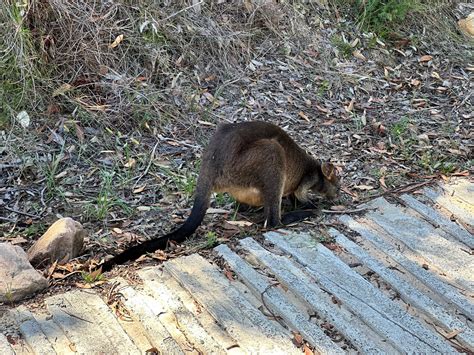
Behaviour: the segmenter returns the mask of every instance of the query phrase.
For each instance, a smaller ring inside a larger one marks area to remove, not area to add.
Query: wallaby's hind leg
[[[264,201],[265,228],[272,228],[277,226],[280,224],[281,216],[281,205],[285,179],[284,175],[285,167],[284,153],[281,146],[275,142],[270,142],[265,147],[265,164],[262,164],[262,169],[260,173],[262,184],[263,182],[262,190]]]
[[[238,164],[232,166],[232,171],[238,171],[239,173],[232,176],[235,191],[229,191],[239,201],[248,203],[254,206],[264,205],[265,227],[270,228],[277,226],[280,222],[281,212],[281,200],[284,186],[285,168],[285,153],[281,145],[277,142],[271,139],[262,139],[249,146],[239,153],[235,160]],[[255,197],[251,194],[256,191]]]
[[[280,224],[281,214],[281,196],[282,198],[281,187],[278,191],[276,185],[274,190],[269,188],[264,193],[265,198],[264,207],[264,213],[265,217],[264,228],[272,228],[277,226]]]

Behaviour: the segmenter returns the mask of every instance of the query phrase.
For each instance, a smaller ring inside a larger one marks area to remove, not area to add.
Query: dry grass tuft
[[[165,96],[171,93],[178,105],[189,104],[203,75],[218,77],[218,86],[237,78],[250,60],[283,47],[290,51],[292,47],[301,46],[311,38],[311,32],[299,8],[290,4],[280,4],[270,1],[250,6],[248,2],[231,1],[220,4],[210,2],[200,3],[198,12],[183,1],[162,1],[159,6],[147,0],[135,2],[125,1],[33,0],[20,2],[9,0],[1,4],[1,17],[6,26],[1,36],[7,49],[2,52],[2,77],[10,76],[9,80],[17,86],[18,97],[2,115],[12,119],[19,110],[28,109],[38,115],[72,114],[75,120],[101,122],[134,126],[148,120],[165,122],[169,119]],[[19,69],[7,75],[10,66]],[[3,97],[6,91],[12,91],[10,87],[3,87]]]

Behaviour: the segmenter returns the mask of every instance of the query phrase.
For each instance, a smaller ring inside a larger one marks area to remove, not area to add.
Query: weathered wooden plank
[[[444,353],[454,351],[440,337],[427,329],[416,319],[400,307],[344,263],[329,250],[321,244],[314,241],[309,235],[299,234],[291,234],[283,237],[279,234],[270,232],[265,234],[265,238],[273,243],[283,250],[289,253],[310,272],[312,277],[327,291],[333,294],[344,303],[367,324],[376,331],[400,351],[409,352],[437,352]]]
[[[363,322],[355,315],[348,310],[344,305],[335,307],[330,294],[320,289],[313,279],[286,256],[282,256],[268,252],[250,237],[239,241],[251,258],[255,258],[259,262],[269,269],[282,284],[294,293],[297,297],[305,302],[324,319],[328,321],[338,329],[356,348],[364,353],[371,354],[383,352],[390,353],[395,352],[395,349],[385,342],[378,334],[374,332]]]
[[[49,315],[45,314],[32,314],[40,326],[43,332],[55,350],[59,354],[67,354],[71,352],[74,348],[74,344],[67,337],[59,326],[53,321]]]
[[[439,227],[450,235],[466,245],[471,248],[474,248],[474,237],[468,232],[457,224],[451,221],[442,214],[435,209],[421,202],[412,196],[406,194],[399,197],[404,201],[407,206],[411,208],[420,214],[436,227]]]
[[[388,255],[416,278],[448,303],[453,305],[463,314],[472,319],[474,318],[474,305],[463,295],[455,288],[441,280],[430,271],[426,270],[416,263],[410,260],[394,246],[386,242],[371,228],[367,225],[355,220],[351,217],[347,215],[339,216],[339,219],[343,224],[360,234],[364,239],[368,241],[380,251]]]
[[[469,290],[474,290],[474,258],[464,251],[465,246],[456,241],[447,239],[430,224],[404,212],[404,208],[398,207],[389,203],[383,198],[377,198],[367,204],[377,210],[366,213],[365,217],[373,221],[387,232],[392,237],[405,245],[411,250],[424,258],[431,267],[436,267],[455,281]]]
[[[201,325],[191,312],[186,308],[177,294],[176,290],[171,287],[162,276],[162,271],[156,267],[140,270],[138,273],[144,282],[144,287],[152,294],[154,298],[160,301],[166,308],[167,312],[172,314],[175,318],[175,322],[195,348],[200,350],[204,354],[222,354],[226,353],[225,348],[225,344],[219,344]]]
[[[94,315],[94,321],[101,329],[104,334],[114,346],[117,353],[137,354],[137,355],[141,353],[120,325],[110,309],[98,295],[92,292],[78,290],[65,293],[64,298],[69,301],[70,304],[81,304],[82,307],[89,312],[85,314]]]
[[[31,313],[23,306],[19,306],[13,311],[16,320],[19,326],[19,329],[22,335],[29,347],[33,350],[35,354],[41,355],[45,355],[56,354],[56,351],[43,332],[40,326]]]
[[[441,184],[441,186],[444,190],[448,192],[448,195],[457,197],[463,200],[473,206],[474,206],[474,181],[472,182],[466,179],[457,179],[459,180],[449,182],[451,183]]]
[[[161,308],[157,308],[153,303],[153,299],[150,297],[137,292],[121,278],[116,278],[116,280],[121,284],[120,291],[125,297],[124,303],[133,316],[137,317],[142,325],[146,332],[146,335],[151,344],[164,354],[175,354],[180,355],[184,354],[183,350],[179,346],[179,345],[162,323],[159,320],[158,315],[162,310]]]
[[[289,336],[280,325],[267,319],[264,315],[247,300],[245,296],[234,287],[220,272],[216,267],[210,264],[198,255],[193,255],[178,258],[165,263],[165,267],[193,296],[226,330],[239,344],[243,348],[248,352],[261,353],[295,354],[299,352],[292,344]]]
[[[474,228],[474,206],[468,203],[464,200],[455,196],[451,196],[440,189],[425,188],[422,190],[425,195],[433,201],[452,213],[457,219],[470,226],[470,228]]]
[[[173,277],[168,271],[164,269],[163,265],[160,265],[159,269],[160,277],[173,291],[182,301],[186,309],[194,315],[194,316],[208,333],[229,353],[236,354],[245,354],[244,349],[240,348],[237,341],[231,337],[231,335],[225,331],[221,324],[217,322],[215,318],[203,307],[200,304],[186,289],[179,284],[178,280]]]
[[[77,302],[72,303],[62,294],[49,297],[45,300],[46,305],[49,312],[53,317],[53,321],[60,327],[67,337],[73,342],[77,352],[85,354],[106,353],[115,353],[115,347],[102,330],[101,326],[96,322],[96,314],[92,314],[87,306]]]
[[[225,245],[220,245],[214,249],[222,256],[232,269],[244,283],[248,287],[257,295],[263,298],[266,306],[276,315],[282,318],[291,330],[299,332],[304,338],[322,354],[340,354],[344,353],[341,348],[337,345],[319,328],[309,321],[310,315],[306,312],[304,313],[297,309],[281,290],[273,287],[269,280],[257,272],[247,263]]]
[[[347,238],[337,230],[332,228],[328,231],[335,239],[337,243],[345,248],[348,252],[357,257],[358,260],[380,276],[398,292],[404,300],[408,303],[416,307],[435,322],[443,326],[446,334],[456,331],[460,331],[456,338],[468,347],[474,348],[474,332],[465,321],[462,321],[451,314],[442,306],[420,291],[408,282],[403,279],[396,273],[381,262],[371,256],[359,246]]]
[[[15,354],[6,337],[1,333],[0,334],[0,354],[5,355],[15,355]]]

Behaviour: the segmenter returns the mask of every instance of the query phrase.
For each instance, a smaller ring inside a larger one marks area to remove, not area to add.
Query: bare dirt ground
[[[322,203],[324,210],[352,209],[363,200],[393,191],[404,191],[439,178],[472,173],[473,129],[473,44],[455,32],[456,19],[462,15],[458,3],[434,9],[421,19],[414,15],[404,23],[406,35],[383,39],[360,31],[351,17],[346,17],[336,7],[301,4],[269,5],[263,8],[226,3],[203,6],[199,14],[178,2],[157,8],[111,4],[80,7],[74,1],[37,3],[35,10],[48,9],[25,16],[36,56],[24,49],[29,55],[22,68],[28,73],[37,73],[31,63],[46,63],[39,79],[22,83],[35,89],[36,94],[16,106],[7,100],[11,119],[2,121],[0,136],[0,241],[9,241],[27,248],[59,216],[70,216],[83,223],[89,232],[84,256],[60,268],[47,270],[54,284],[75,270],[88,270],[88,261],[113,253],[133,242],[163,234],[185,219],[190,207],[202,151],[218,123],[251,120],[265,120],[279,125],[314,156],[335,162],[343,177],[342,197],[335,207]],[[210,248],[215,242],[258,231],[258,214],[234,212],[235,205],[230,197],[220,194],[213,199],[213,209],[193,239],[183,247],[154,255],[159,261],[176,254]],[[324,212],[300,227],[323,228],[332,214]],[[76,272],[72,278],[82,287],[87,281]],[[436,17],[448,11],[451,17]],[[20,41],[17,34],[12,43]]]

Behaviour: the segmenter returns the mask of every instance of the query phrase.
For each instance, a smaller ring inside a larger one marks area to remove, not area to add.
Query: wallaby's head
[[[323,177],[323,181],[316,184],[311,188],[312,192],[322,195],[326,198],[330,200],[334,199],[338,196],[340,187],[340,177],[338,176],[336,167],[332,163],[328,162],[324,162],[320,164]]]

